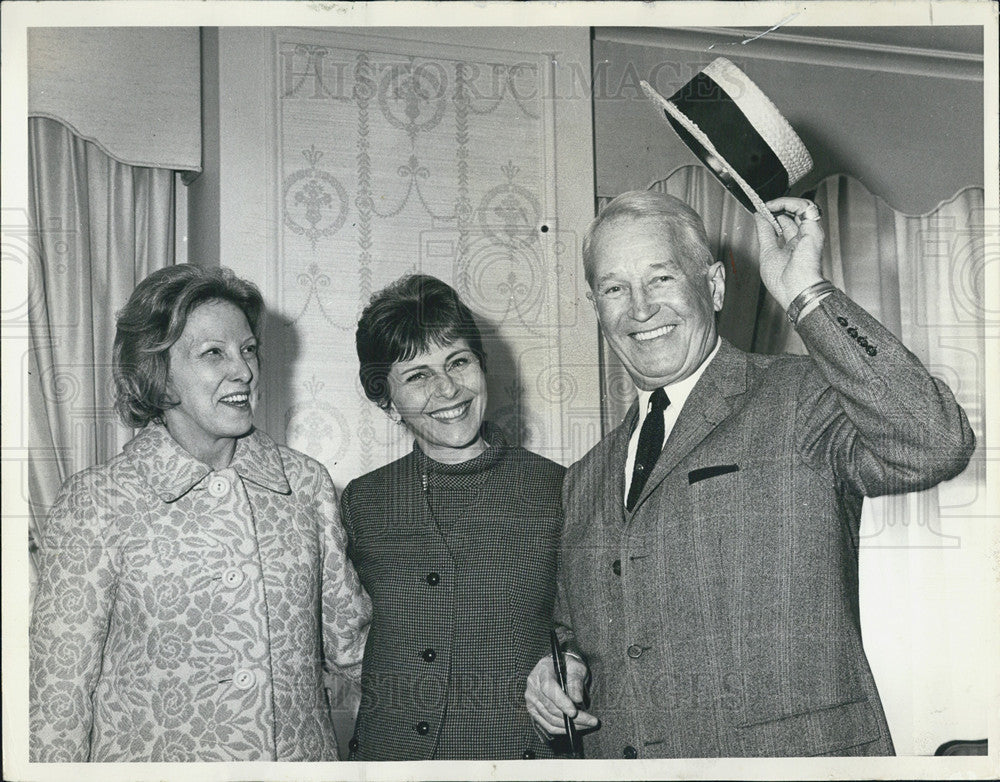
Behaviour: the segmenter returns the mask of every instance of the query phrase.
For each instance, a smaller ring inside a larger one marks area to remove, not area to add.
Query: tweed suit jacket
[[[342,513],[349,537],[349,555],[373,601],[373,620],[363,662],[362,696],[350,757],[357,760],[514,759],[552,756],[533,729],[522,697],[528,672],[548,648],[555,591],[556,559],[562,524],[560,493],[565,468],[524,449],[496,443],[483,455],[463,465],[438,465],[415,449],[405,457],[349,483],[342,496]],[[451,467],[486,472],[478,494],[469,505],[452,513],[453,523],[440,526],[432,515],[424,487],[434,494],[442,481],[463,479]]]
[[[975,441],[966,417],[952,395],[884,327],[839,291],[825,298],[798,326],[809,356],[766,356],[744,353],[725,342],[692,391],[632,513],[623,510],[623,465],[637,410],[567,472],[564,490],[565,519],[556,614],[561,633],[587,658],[592,675],[591,710],[603,724],[585,737],[586,757],[673,757],[891,754],[893,750],[884,714],[862,646],[858,601],[857,535],[863,497],[925,489],[962,471],[973,451]]]

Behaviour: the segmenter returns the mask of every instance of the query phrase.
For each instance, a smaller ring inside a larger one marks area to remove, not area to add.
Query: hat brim
[[[671,102],[647,85],[642,84],[648,96],[655,99],[663,109],[665,118],[677,134],[721,184],[749,211],[755,211],[765,217],[779,235],[781,228],[774,216],[757,193],[725,158],[701,129]]]

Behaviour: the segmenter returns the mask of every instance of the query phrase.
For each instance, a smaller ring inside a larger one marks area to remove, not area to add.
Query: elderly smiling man
[[[783,228],[780,238],[765,218],[756,215],[762,281],[791,318],[810,355],[763,356],[742,352],[717,336],[715,314],[724,305],[725,269],[712,258],[700,217],[678,199],[650,192],[630,192],[615,198],[592,224],[583,243],[585,271],[603,333],[638,388],[638,399],[622,423],[567,472],[556,628],[568,651],[568,698],[556,683],[550,658],[539,660],[528,681],[525,700],[536,723],[550,734],[563,733],[564,713],[583,731],[587,758],[893,754],[892,739],[862,646],[858,604],[858,530],[863,497],[925,489],[964,470],[974,447],[974,434],[953,396],[891,333],[820,275],[823,234],[816,205],[802,199],[780,198],[766,204]],[[589,705],[583,710],[584,683],[590,676]]]

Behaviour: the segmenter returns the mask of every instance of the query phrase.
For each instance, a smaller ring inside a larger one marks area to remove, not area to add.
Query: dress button
[[[211,478],[208,485],[208,491],[210,495],[216,498],[220,498],[226,495],[230,489],[230,482],[225,477],[218,475]]]
[[[436,658],[436,653],[434,649],[428,649],[424,650],[421,655],[424,661],[429,663],[433,662]]]
[[[629,657],[635,659],[640,657],[643,653],[643,648],[637,645],[632,644],[627,649],[627,653]]]
[[[357,738],[352,738],[349,742],[348,747],[351,752],[356,752],[359,746],[359,742]]]
[[[874,356],[877,354],[877,350],[875,346],[871,345],[869,345],[866,349],[867,354],[870,356]]]
[[[536,755],[532,749],[525,749],[522,754],[522,759],[526,760],[530,760],[535,759]]]
[[[431,586],[436,586],[440,580],[440,575],[436,572],[431,572],[427,574],[426,579],[427,584]]]
[[[847,333],[853,338],[857,338],[858,334],[857,328],[853,327],[853,326],[847,329]]]
[[[416,732],[420,735],[425,735],[429,732],[430,728],[429,722],[424,721],[420,721],[415,727]]]
[[[235,568],[230,568],[225,571],[222,578],[224,584],[230,588],[235,588],[241,585],[244,580],[244,575],[241,569]]]
[[[869,343],[868,342],[866,336],[862,336],[857,339],[859,345],[863,348],[867,348]]]
[[[256,682],[256,676],[253,671],[245,669],[241,669],[235,672],[233,680],[236,687],[242,690],[247,690],[253,687]]]
[[[628,759],[636,759],[638,754],[636,748],[630,745],[626,745],[622,750],[622,754],[623,758]]]
[[[612,570],[617,577],[621,575],[621,559],[616,559],[612,564]]]
[[[841,326],[847,326],[848,324],[848,320],[841,316],[838,316],[837,321]]]

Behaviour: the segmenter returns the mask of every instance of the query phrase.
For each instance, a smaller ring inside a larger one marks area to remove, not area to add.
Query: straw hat
[[[667,100],[644,81],[640,83],[648,97],[663,109],[665,117],[680,137],[739,201],[751,211],[755,209],[769,219],[779,233],[781,229],[763,202],[785,195],[790,187],[812,169],[812,160],[800,138],[774,105],[742,71],[726,58],[717,58]]]

